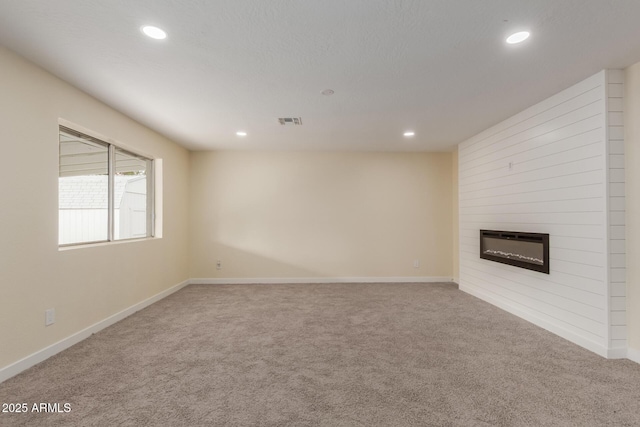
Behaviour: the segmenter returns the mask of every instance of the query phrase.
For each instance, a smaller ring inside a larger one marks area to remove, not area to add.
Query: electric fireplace
[[[549,274],[549,234],[507,231],[484,230],[480,230],[480,258],[544,273]]]

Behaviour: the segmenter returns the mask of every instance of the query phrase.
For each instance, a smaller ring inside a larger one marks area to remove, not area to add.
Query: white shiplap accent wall
[[[625,185],[624,152],[623,103],[623,96],[624,74],[622,70],[608,70],[607,75],[607,103],[608,125],[607,129],[609,165],[609,227],[610,293],[610,329],[609,356],[622,357],[626,354],[627,343],[626,308],[626,266],[625,233]]]
[[[620,164],[613,151],[609,152],[608,135],[615,136],[607,128],[608,121],[618,118],[607,110],[617,104],[606,101],[620,91],[608,90],[607,83],[609,72],[603,71],[463,142],[459,149],[460,289],[479,297],[604,356],[610,356],[611,345],[620,345],[625,331],[611,325],[622,320],[619,310],[611,311],[610,303],[623,308],[618,299],[625,286],[610,289],[608,276],[620,274],[613,270],[620,254],[610,254],[610,245],[622,230],[609,227],[610,206],[620,208],[619,200],[609,200],[609,192],[617,194],[617,183],[609,182],[610,168]],[[550,275],[479,259],[479,229],[550,233]]]

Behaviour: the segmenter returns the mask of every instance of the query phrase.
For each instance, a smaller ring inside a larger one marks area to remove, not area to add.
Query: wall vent
[[[282,125],[302,125],[302,121],[300,117],[295,117],[297,118],[279,118],[278,120],[281,126]]]

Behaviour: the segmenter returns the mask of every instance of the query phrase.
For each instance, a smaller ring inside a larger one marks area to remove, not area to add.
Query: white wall
[[[2,207],[0,216],[0,381],[7,367],[117,313],[188,279],[187,240],[188,178],[189,155],[185,149],[144,127],[5,49],[0,47],[0,138],[3,150],[0,160],[0,189]],[[58,123],[59,117],[124,143],[132,149],[163,159],[164,181],[160,199],[164,198],[163,238],[66,250],[58,250]],[[56,309],[56,324],[44,326],[45,309]]]
[[[245,152],[196,152],[191,154],[191,184],[192,198],[190,224],[191,278],[273,279],[344,280],[425,279],[450,280],[452,276],[452,228],[451,153]],[[222,261],[222,270],[217,270],[215,264],[218,259]],[[420,268],[414,268],[413,260],[419,260]]]
[[[607,72],[601,72],[493,127],[459,145],[460,275],[460,288],[601,354],[616,357],[625,354],[612,348],[610,316],[608,198],[609,184],[607,124]],[[479,259],[479,229],[524,231],[550,234],[550,271],[549,275]]]

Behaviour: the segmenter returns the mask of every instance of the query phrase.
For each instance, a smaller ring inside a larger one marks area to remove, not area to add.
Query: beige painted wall
[[[453,275],[454,281],[459,282],[459,230],[458,187],[458,151],[457,146],[452,153],[452,255]]]
[[[412,153],[195,152],[191,154],[190,271],[191,278],[346,278],[359,277],[452,276],[452,236],[451,153]],[[218,259],[222,261],[222,269],[217,271],[215,264]],[[412,262],[420,260],[420,267],[415,269]]]
[[[627,309],[628,341],[629,348],[640,352],[640,267],[636,261],[640,258],[640,62],[625,69],[624,116],[625,142],[626,204],[627,296]]]
[[[0,213],[0,330],[0,369],[162,291],[180,283],[188,278],[187,241],[188,171],[189,156],[186,150],[135,122],[12,53],[0,46],[0,139],[2,146],[0,161],[1,206]],[[57,191],[58,169],[58,118],[63,118],[159,158],[164,161],[164,238],[63,251],[58,251],[58,206]],[[56,308],[56,324],[44,327],[44,313],[47,308]]]

